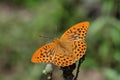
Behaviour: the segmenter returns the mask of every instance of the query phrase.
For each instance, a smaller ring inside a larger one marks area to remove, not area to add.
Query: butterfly
[[[59,40],[59,38],[55,38],[54,41],[46,44],[35,51],[31,59],[32,62],[35,63],[47,62],[52,63],[58,66],[62,67],[71,65],[83,57],[84,54],[85,56],[86,46],[87,46],[85,42],[85,39],[87,31],[89,26],[89,22],[81,22],[79,23],[74,25],[63,34]]]

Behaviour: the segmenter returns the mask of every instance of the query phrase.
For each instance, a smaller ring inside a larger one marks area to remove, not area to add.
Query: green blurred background
[[[48,42],[52,41],[54,37],[59,37],[70,27],[75,24],[79,22],[85,21],[89,21],[90,22],[90,26],[88,31],[86,40],[87,44],[86,58],[84,62],[82,63],[80,73],[80,79],[78,80],[120,80],[120,0],[0,0],[0,80],[40,80],[40,77],[42,73],[42,69],[44,68],[44,64],[33,64],[30,62],[32,54],[33,54],[36,49]],[[38,36],[40,35],[47,36],[53,38],[43,38]]]

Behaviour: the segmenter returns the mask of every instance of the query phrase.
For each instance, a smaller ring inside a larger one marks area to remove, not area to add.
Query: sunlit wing
[[[81,22],[79,23],[75,25],[74,25],[70,28],[62,35],[60,39],[63,40],[78,40],[79,39],[84,40],[86,36],[87,31],[89,26],[89,22]]]
[[[55,52],[55,47],[56,47],[55,43],[49,43],[43,46],[37,50],[35,52],[32,57],[31,61],[34,63],[45,62],[51,62],[53,58],[53,56]]]

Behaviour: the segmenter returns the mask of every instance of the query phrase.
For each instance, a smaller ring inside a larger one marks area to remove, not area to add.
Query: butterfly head
[[[61,43],[59,38],[54,38],[54,42],[57,44],[60,44]]]

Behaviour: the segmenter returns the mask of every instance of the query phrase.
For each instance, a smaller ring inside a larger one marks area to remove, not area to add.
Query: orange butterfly
[[[55,38],[53,42],[49,43],[48,43],[37,50],[35,52],[32,57],[31,61],[34,63],[45,62],[49,62],[54,64],[58,66],[62,66],[62,67],[71,65],[81,58],[82,58],[85,53],[86,50],[86,46],[85,39],[89,24],[89,22],[83,22],[79,23],[73,26],[64,33],[60,39],[56,38]]]

